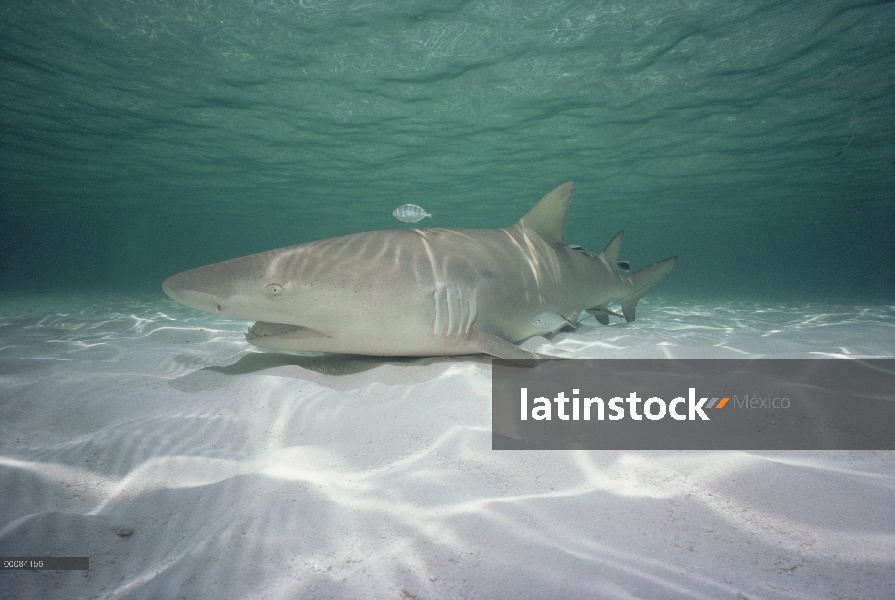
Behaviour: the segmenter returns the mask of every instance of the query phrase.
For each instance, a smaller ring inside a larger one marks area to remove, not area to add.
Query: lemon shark
[[[162,289],[173,299],[191,308],[256,322],[245,335],[248,343],[271,350],[313,351],[380,356],[429,356],[485,354],[512,360],[545,357],[518,347],[517,343],[543,332],[532,320],[546,310],[574,323],[585,310],[607,325],[611,302],[619,302],[625,320],[634,321],[636,303],[650,288],[670,274],[677,257],[668,258],[626,276],[617,265],[623,233],[617,234],[597,256],[565,245],[563,229],[574,183],[566,182],[547,194],[518,223],[502,229],[465,229],[423,228],[364,232],[268,251],[189,270],[165,279]]]

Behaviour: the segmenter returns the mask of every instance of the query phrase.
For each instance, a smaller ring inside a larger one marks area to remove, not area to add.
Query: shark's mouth
[[[266,322],[259,321],[254,324],[246,334],[246,340],[251,343],[267,339],[277,338],[278,339],[305,339],[317,337],[330,337],[321,332],[314,329],[297,325]]]

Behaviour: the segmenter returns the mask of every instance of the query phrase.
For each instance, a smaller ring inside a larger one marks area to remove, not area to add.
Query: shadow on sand
[[[377,357],[356,355],[328,354],[309,356],[277,353],[256,352],[246,355],[231,365],[219,367],[215,366],[205,367],[205,370],[230,375],[239,375],[252,373],[283,366],[296,366],[319,373],[334,376],[352,375],[368,371],[384,365],[405,366],[425,366],[438,363],[471,362],[482,364],[490,364],[492,357],[485,355],[420,357]]]

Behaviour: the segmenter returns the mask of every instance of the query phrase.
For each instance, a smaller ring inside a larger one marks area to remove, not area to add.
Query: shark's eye
[[[266,293],[270,296],[278,296],[282,294],[283,290],[282,286],[272,283],[273,284],[268,284],[265,288]]]

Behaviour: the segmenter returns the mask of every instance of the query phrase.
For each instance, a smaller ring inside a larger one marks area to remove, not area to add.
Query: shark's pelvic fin
[[[634,291],[630,294],[619,300],[625,320],[630,322],[635,320],[635,307],[638,301],[658,282],[668,277],[675,264],[677,257],[672,257],[643,268],[627,278],[633,283]]]
[[[624,319],[624,316],[612,311],[605,307],[598,306],[585,311],[594,316],[598,322],[604,325],[609,325],[609,315]]]
[[[547,194],[524,216],[518,221],[517,226],[535,232],[545,240],[551,243],[564,245],[564,224],[570,201],[574,183],[570,181],[559,186]]]

